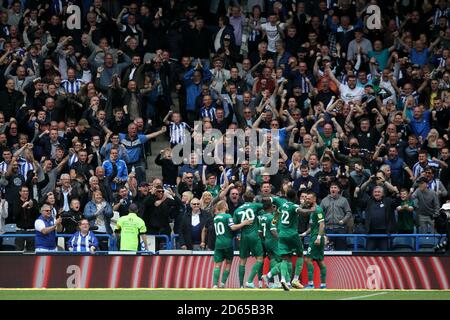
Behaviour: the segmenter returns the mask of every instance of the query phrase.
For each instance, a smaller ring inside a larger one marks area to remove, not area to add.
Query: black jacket
[[[83,217],[83,213],[80,211],[75,211],[72,209],[68,211],[66,211],[61,213],[63,230],[63,233],[70,234],[72,234],[78,231],[78,226],[79,220],[80,222]]]
[[[51,152],[52,146],[49,135],[45,135],[36,142],[34,143],[41,146],[43,155],[48,159],[52,158],[51,157]],[[65,150],[67,149],[66,146],[66,141],[63,137],[58,137],[57,140],[59,145]]]
[[[178,186],[178,192],[180,195],[184,192],[186,191],[190,191],[195,195],[193,196],[199,199],[201,198],[204,190],[204,186],[202,182],[200,181],[198,182],[194,182],[193,187],[191,190],[188,185],[184,182],[180,182]]]
[[[169,223],[173,220],[178,212],[177,203],[171,199],[167,199],[161,204],[157,208],[155,205],[157,198],[153,195],[149,195],[144,201],[144,210],[143,219],[146,225],[147,232],[151,234],[156,234],[161,233],[170,236],[171,230]]]
[[[16,118],[16,115],[20,107],[24,102],[24,97],[20,92],[15,90],[11,92],[8,92],[7,90],[4,90],[0,91],[0,105],[5,117],[5,121],[10,121],[8,120],[12,117]]]
[[[24,202],[19,199],[13,203],[12,212],[16,222],[17,228],[28,229],[34,229],[34,225],[35,221],[39,216],[39,211],[37,207],[37,203],[34,199],[32,208],[21,208]]]
[[[178,173],[178,170],[179,166],[174,164],[172,160],[167,159],[163,159],[161,158],[161,154],[158,154],[155,160],[155,164],[159,166],[161,166],[162,170],[163,183],[165,184],[172,185],[176,185],[176,181]]]
[[[393,233],[395,230],[395,220],[394,211],[396,206],[396,202],[392,198],[388,197],[384,197],[382,200],[383,205],[385,209],[385,215],[386,233]],[[374,208],[377,204],[377,202],[373,197],[367,202],[365,223],[366,231],[370,232],[372,226],[371,222],[374,212]]]
[[[185,245],[189,251],[193,249],[192,232],[192,226],[191,221],[192,217],[192,213],[190,210],[183,218],[181,224],[179,236],[179,241],[181,246]],[[202,231],[208,219],[208,215],[205,211],[201,210],[200,215],[200,227]]]

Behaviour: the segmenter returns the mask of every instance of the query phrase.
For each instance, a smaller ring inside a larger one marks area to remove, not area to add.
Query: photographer
[[[439,216],[435,217],[435,224],[437,233],[446,235],[446,237],[435,247],[435,251],[448,252],[450,251],[450,202],[446,202],[441,208],[439,212]]]

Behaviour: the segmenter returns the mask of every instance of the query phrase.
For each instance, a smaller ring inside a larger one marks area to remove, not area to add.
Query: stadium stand
[[[296,190],[301,208],[307,192],[314,191],[325,215],[325,229],[329,237],[328,251],[363,251],[384,246],[370,242],[374,235],[389,235],[387,250],[399,252],[433,251],[441,236],[434,225],[442,206],[449,202],[450,172],[449,130],[450,110],[450,11],[445,0],[427,2],[423,7],[396,1],[267,1],[161,1],[75,1],[81,13],[74,26],[67,8],[69,1],[12,1],[2,1],[0,24],[0,251],[35,251],[31,241],[24,248],[23,239],[35,235],[43,203],[51,207],[51,224],[61,225],[59,250],[68,250],[67,243],[82,218],[88,218],[92,231],[104,240],[96,250],[120,250],[115,225],[119,217],[127,214],[132,203],[137,205],[139,216],[143,219],[155,251],[181,249],[180,233],[193,250],[214,250],[213,207],[220,200],[226,200],[231,216],[243,202],[243,193],[251,190],[259,201],[268,196],[285,198],[290,188]],[[380,31],[368,25],[368,4],[380,4]],[[308,217],[299,220],[298,233],[303,235],[310,227]],[[194,142],[203,152],[194,155]],[[192,201],[200,202],[200,208],[194,208]],[[252,134],[261,135],[253,142]],[[223,145],[227,152],[218,151]]]

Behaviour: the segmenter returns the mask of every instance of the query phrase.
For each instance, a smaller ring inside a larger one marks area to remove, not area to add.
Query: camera
[[[445,253],[448,249],[448,238],[444,238],[441,242],[434,247],[434,251],[438,253]]]
[[[434,250],[435,252],[444,253],[450,250],[449,240],[450,238],[450,203],[445,203],[441,208],[438,215],[433,217],[434,222],[437,233],[446,235],[440,243],[435,246]]]

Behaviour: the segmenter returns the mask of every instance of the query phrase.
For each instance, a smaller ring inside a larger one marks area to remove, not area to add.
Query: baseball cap
[[[80,119],[78,123],[78,126],[87,128],[91,128],[90,127],[88,120],[84,119]]]
[[[354,29],[355,34],[357,32],[361,32],[362,34],[363,30],[363,29],[359,27],[357,28]]]
[[[141,182],[139,185],[139,187],[145,187],[150,185],[146,182]]]
[[[445,211],[450,210],[450,203],[444,203],[441,208],[441,210],[447,210]]]
[[[228,34],[227,33],[224,37],[224,40],[231,40],[231,36]]]
[[[326,60],[331,61],[331,60],[330,56],[324,56],[323,55],[322,60]]]

